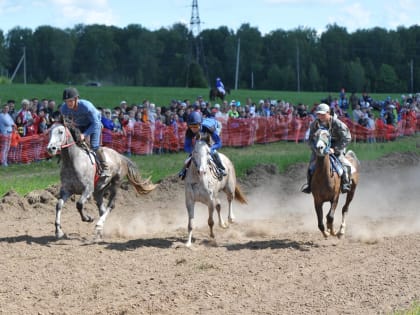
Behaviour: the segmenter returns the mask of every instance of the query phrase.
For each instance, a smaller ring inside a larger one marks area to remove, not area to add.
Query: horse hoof
[[[322,232],[322,233],[325,239],[327,239],[329,235],[330,234],[326,231]]]
[[[90,223],[94,221],[95,220],[91,217],[87,215],[81,220],[84,222],[86,222]]]
[[[58,232],[57,231],[55,235],[57,240],[61,239],[66,235],[61,231]]]
[[[344,233],[339,232],[337,235],[336,235],[338,239],[343,239],[344,237]]]

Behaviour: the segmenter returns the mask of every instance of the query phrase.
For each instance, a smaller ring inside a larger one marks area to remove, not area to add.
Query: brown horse
[[[211,101],[215,101],[217,97],[218,98],[220,98],[223,102],[227,94],[230,94],[230,90],[229,88],[225,88],[226,94],[221,93],[217,88],[211,88],[209,94],[209,98]]]
[[[336,234],[333,225],[335,211],[338,203],[340,194],[341,178],[335,170],[330,160],[330,153],[331,137],[329,131],[324,129],[319,129],[315,134],[315,144],[316,162],[314,171],[311,182],[311,187],[318,223],[318,227],[326,239],[329,234],[340,238],[344,236],[345,230],[345,220],[348,213],[349,205],[353,199],[359,178],[360,164],[355,153],[350,150],[345,154],[345,158],[350,162],[352,170],[351,179],[352,184],[351,189],[347,194],[345,203],[342,209],[342,222],[338,233]],[[323,202],[330,202],[330,209],[326,217],[327,223],[327,232],[323,222]]]

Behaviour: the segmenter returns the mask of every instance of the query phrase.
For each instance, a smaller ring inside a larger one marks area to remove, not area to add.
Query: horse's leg
[[[215,207],[217,212],[218,217],[219,225],[221,228],[228,228],[228,225],[225,223],[221,214],[221,205],[220,200],[216,199],[218,200],[215,201],[216,205]]]
[[[190,247],[192,243],[192,233],[193,229],[194,213],[194,204],[195,202],[191,199],[194,197],[190,196],[191,200],[192,201],[187,201],[186,203],[188,215],[188,239],[186,245],[188,247]],[[185,199],[188,200],[188,198]]]
[[[61,214],[62,208],[67,199],[69,198],[71,194],[63,189],[61,189],[60,192],[60,197],[56,204],[56,209],[55,228],[55,234],[57,239],[59,239],[63,237],[64,233],[61,228]]]
[[[210,231],[210,236],[213,240],[215,238],[214,231],[213,232],[214,222],[213,215],[214,211],[214,207],[213,203],[210,203],[208,207],[208,211],[209,215],[208,220],[208,224]]]
[[[342,209],[342,222],[338,234],[337,232],[337,237],[340,238],[344,237],[346,224],[346,219],[348,212],[349,206],[354,196],[355,190],[356,188],[354,182],[351,187],[351,190],[347,193],[346,200],[346,201]]]
[[[227,195],[228,203],[228,209],[229,207],[228,214],[228,222],[231,224],[235,222],[235,217],[233,211],[233,194],[229,194]]]
[[[335,236],[336,234],[334,230],[334,225],[333,227],[335,211],[338,203],[338,199],[339,193],[337,193],[337,195],[330,204],[330,209],[326,217],[327,223],[327,229],[331,235]]]
[[[103,201],[103,197],[104,191],[102,190],[95,192],[95,199],[97,203],[99,210],[100,217],[97,222],[95,228],[97,237],[98,236],[102,236],[102,233],[105,222],[107,217],[111,212],[115,205],[116,189],[116,185],[112,184],[109,189],[109,197],[107,207],[104,206]],[[100,203],[97,202],[99,201]]]
[[[81,217],[81,220],[84,222],[93,222],[93,218],[88,215],[84,213],[83,208],[85,203],[88,199],[90,197],[91,193],[90,189],[87,186],[86,188],[79,199],[76,203],[76,206],[78,210]]]
[[[321,231],[325,238],[326,238],[330,235],[329,234],[325,229],[325,227],[323,221],[323,206],[322,208],[323,203],[318,201],[315,201],[315,208],[317,217],[318,225],[319,230]]]

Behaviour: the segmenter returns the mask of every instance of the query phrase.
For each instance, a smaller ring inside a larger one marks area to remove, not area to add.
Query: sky
[[[362,29],[368,29],[379,27],[389,30],[396,30],[398,26],[410,27],[419,23],[420,1],[416,0],[361,0],[357,1],[343,0],[197,0],[200,24],[196,24],[201,30],[218,28],[223,25],[236,32],[242,24],[247,23],[256,28],[264,35],[279,29],[286,31],[302,28],[314,29],[320,34],[326,30],[327,25],[336,24],[347,29],[349,33]],[[193,0],[0,0],[0,28],[5,34],[14,27],[29,28],[35,31],[38,26],[47,25],[62,29],[71,28],[78,24],[98,24],[111,25],[121,28],[131,24],[138,24],[152,31],[162,28],[169,28],[176,23],[184,23],[189,28],[192,15]]]

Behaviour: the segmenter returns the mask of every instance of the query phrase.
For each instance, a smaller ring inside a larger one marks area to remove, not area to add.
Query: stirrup
[[[348,193],[351,189],[351,184],[342,184],[341,191],[343,193]]]
[[[107,170],[102,170],[100,173],[100,178],[107,179],[105,178],[111,177],[111,175],[109,171]]]
[[[306,184],[304,184],[301,189],[301,192],[309,194],[311,193],[311,189],[310,185]]]

